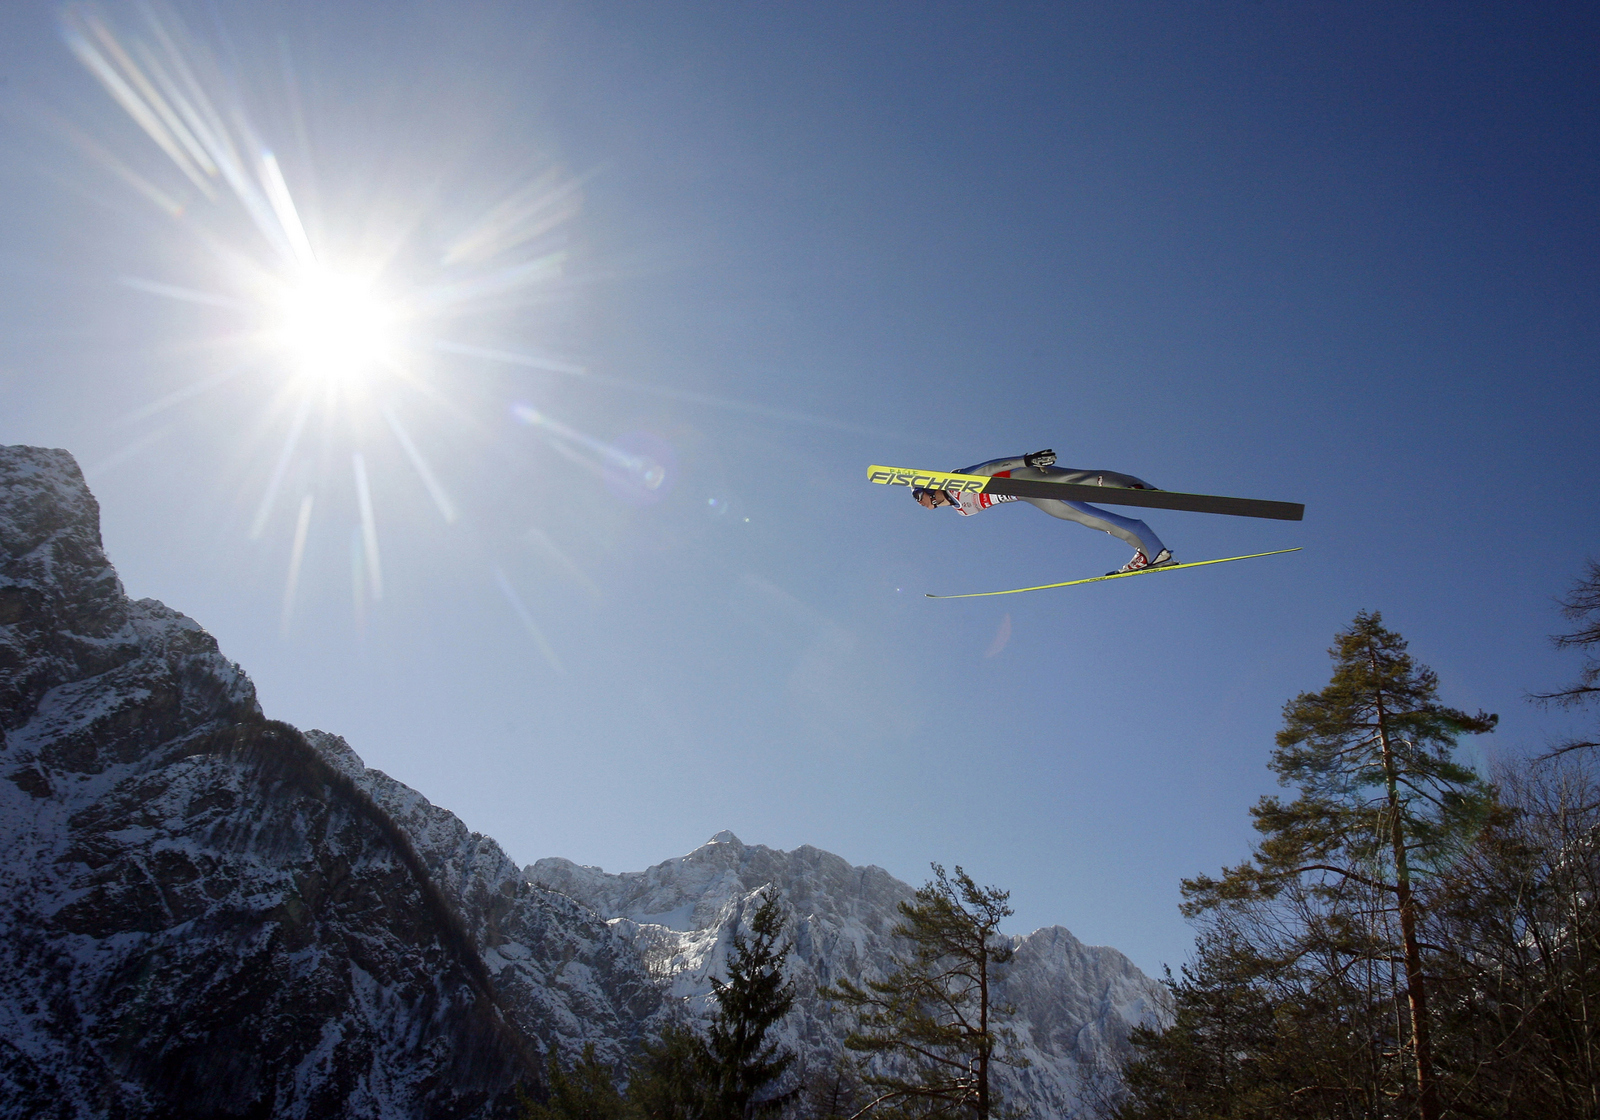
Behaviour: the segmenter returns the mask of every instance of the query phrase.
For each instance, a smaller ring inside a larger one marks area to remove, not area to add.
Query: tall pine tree
[[[1430,1038],[1429,983],[1424,967],[1418,882],[1454,859],[1473,838],[1493,806],[1492,793],[1473,771],[1452,758],[1458,736],[1489,731],[1497,719],[1481,712],[1474,716],[1439,704],[1435,673],[1411,660],[1402,637],[1383,627],[1380,615],[1362,612],[1335,641],[1333,679],[1321,692],[1302,694],[1287,704],[1271,764],[1283,784],[1299,788],[1293,802],[1267,796],[1251,811],[1261,839],[1251,860],[1214,879],[1205,875],[1184,883],[1185,913],[1204,922],[1200,963],[1177,987],[1180,1033],[1139,1038],[1145,1057],[1129,1081],[1135,1095],[1124,1116],[1184,1115],[1180,1110],[1156,1108],[1157,1090],[1171,1089],[1186,1060],[1176,1047],[1214,1054],[1225,1072],[1210,1071],[1210,1083],[1251,1084],[1255,1105],[1226,1096],[1234,1115],[1413,1115],[1438,1120],[1441,1108]],[[1222,1046],[1206,1045],[1219,1026],[1207,1003],[1218,975],[1234,986],[1227,1009],[1272,1007],[1271,1017],[1245,1016],[1253,1042],[1235,1035]]]
[[[882,981],[869,981],[864,988],[846,980],[820,993],[856,1013],[856,1027],[846,1038],[846,1047],[864,1056],[863,1080],[873,1097],[857,1115],[877,1110],[927,1117],[975,1116],[980,1120],[999,1114],[999,1101],[990,1077],[996,1064],[1024,1067],[1028,1060],[1010,1056],[1011,1033],[1001,1021],[1015,1010],[996,1001],[996,984],[1014,949],[997,927],[1012,911],[1007,904],[1009,892],[979,887],[958,865],[953,878],[934,863],[935,878],[917,891],[913,902],[899,904],[901,920],[891,932],[902,941],[895,970]]]
[[[727,982],[711,979],[718,1008],[708,1031],[707,1048],[716,1115],[729,1120],[746,1120],[778,1111],[794,1093],[775,1094],[768,1091],[792,1065],[795,1055],[785,1052],[779,1043],[768,1040],[768,1033],[792,1008],[795,988],[784,977],[783,966],[792,946],[780,943],[784,916],[775,895],[767,895],[749,922],[750,937],[735,929]]]

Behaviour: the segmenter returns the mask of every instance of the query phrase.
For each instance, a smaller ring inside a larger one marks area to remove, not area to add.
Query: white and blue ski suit
[[[969,516],[997,504],[1019,500],[1033,505],[1054,517],[1075,522],[1117,537],[1152,559],[1156,558],[1165,546],[1143,521],[1122,516],[1083,502],[962,492],[948,495],[954,500],[959,514]],[[961,469],[961,474],[1007,477],[1120,488],[1156,489],[1149,484],[1135,477],[1111,471],[1074,469],[1055,466],[1028,467],[1022,457],[993,460]]]

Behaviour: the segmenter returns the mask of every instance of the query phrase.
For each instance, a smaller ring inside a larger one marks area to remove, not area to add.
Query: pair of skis
[[[918,470],[874,465],[868,467],[868,480],[874,483],[964,492],[1101,503],[1286,520],[1302,520],[1305,510],[1303,504],[1117,487]],[[926,596],[939,599],[994,596],[1027,592],[1283,554],[1301,550],[1293,548],[1241,556],[1145,568],[1032,587],[990,592]]]

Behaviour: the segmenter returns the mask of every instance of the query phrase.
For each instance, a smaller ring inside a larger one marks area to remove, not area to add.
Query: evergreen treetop
[[[781,1094],[758,1100],[759,1094],[781,1079],[796,1058],[777,1042],[766,1039],[769,1031],[791,1010],[795,996],[794,985],[785,979],[783,967],[792,946],[780,943],[784,916],[775,894],[766,895],[749,921],[750,937],[735,929],[726,982],[711,978],[718,1009],[709,1027],[706,1044],[718,1114],[731,1120],[743,1120],[777,1111],[792,1094]]]
[[[1295,877],[1320,870],[1340,878],[1366,878],[1372,885],[1393,884],[1450,857],[1481,823],[1492,801],[1486,782],[1452,757],[1459,736],[1492,731],[1499,717],[1484,712],[1473,715],[1439,704],[1437,674],[1412,660],[1403,637],[1384,627],[1378,612],[1360,612],[1329,651],[1335,667],[1328,687],[1289,700],[1269,765],[1282,784],[1298,787],[1299,797],[1287,804],[1277,797],[1265,797],[1251,810],[1256,830],[1264,836],[1251,863],[1228,869],[1220,881],[1203,875],[1184,882],[1185,912],[1191,916],[1228,901],[1276,891]]]

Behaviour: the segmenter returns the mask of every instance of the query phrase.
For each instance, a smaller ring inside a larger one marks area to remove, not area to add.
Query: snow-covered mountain
[[[840,1040],[849,1027],[815,993],[838,979],[882,978],[893,965],[891,930],[899,918],[896,904],[912,899],[913,888],[878,867],[854,867],[836,855],[808,846],[788,852],[743,843],[730,832],[721,832],[692,853],[636,873],[612,874],[557,858],[541,859],[524,871],[528,880],[584,902],[632,942],[657,984],[684,1013],[699,1017],[711,1009],[709,976],[722,976],[733,933],[760,902],[762,894],[775,890],[789,913],[785,936],[794,946],[789,974],[797,989],[796,1008],[780,1026],[786,1041],[809,1065],[826,1067],[842,1050]],[[1014,1024],[1028,1068],[1000,1073],[1008,1099],[1028,1105],[1032,1115],[1065,1117],[1075,1112],[1082,1082],[1115,1067],[1126,1052],[1130,1027],[1159,1021],[1166,1006],[1165,991],[1114,949],[1086,946],[1057,925],[1014,939],[1015,954],[995,997],[1018,1008]]]
[[[826,1062],[841,1030],[813,992],[836,976],[871,976],[885,967],[895,906],[911,889],[877,868],[859,868],[811,847],[781,853],[722,834],[686,857],[623,876],[550,859],[520,871],[495,843],[358,758],[339,737],[266,720],[248,679],[198,624],[152,600],[129,601],[101,548],[96,504],[67,452],[0,447],[0,899],[0,1117],[490,1117],[515,1113],[514,1087],[538,1080],[543,1052],[595,1043],[602,1058],[618,1063],[669,1016],[704,1013],[708,982],[753,894],[772,884],[789,904],[801,1006],[785,1027],[808,1063]],[[1162,992],[1114,950],[1085,947],[1056,927],[1023,937],[1005,995],[1021,1009],[1019,1029],[1035,1062],[1014,1087],[1039,1115],[1068,1115],[1078,1070],[1115,1056],[1130,1024],[1158,1014]]]

